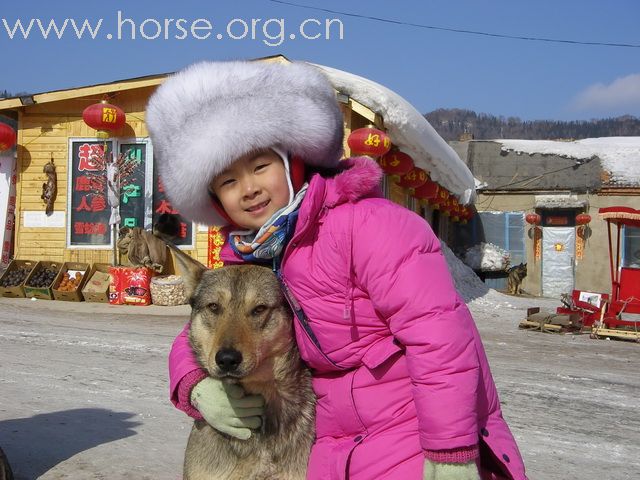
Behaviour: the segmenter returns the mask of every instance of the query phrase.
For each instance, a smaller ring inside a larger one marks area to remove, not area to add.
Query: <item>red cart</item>
[[[610,294],[576,290],[572,292],[571,298],[564,306],[557,309],[557,314],[580,314],[583,327],[592,327],[592,336],[612,336],[640,340],[640,268],[621,266],[621,226],[640,227],[640,211],[629,207],[616,206],[599,209],[599,216],[607,222],[609,247],[610,272],[612,285]]]

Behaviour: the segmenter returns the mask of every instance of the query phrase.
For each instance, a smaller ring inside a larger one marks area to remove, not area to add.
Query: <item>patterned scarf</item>
[[[305,183],[289,204],[276,212],[272,216],[258,231],[234,231],[229,234],[230,245],[235,252],[248,262],[268,263],[280,254],[294,232],[300,206],[307,190],[309,184]]]

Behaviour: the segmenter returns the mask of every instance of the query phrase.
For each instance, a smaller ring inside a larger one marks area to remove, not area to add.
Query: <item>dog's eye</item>
[[[263,313],[267,310],[267,306],[263,305],[257,305],[251,312],[251,313],[253,316],[257,316]]]
[[[219,313],[220,309],[220,305],[216,303],[211,303],[207,305],[207,307],[211,312],[215,314]]]

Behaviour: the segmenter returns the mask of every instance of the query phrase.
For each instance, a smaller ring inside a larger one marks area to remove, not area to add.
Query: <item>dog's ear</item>
[[[188,299],[192,297],[197,287],[201,280],[203,274],[207,269],[207,267],[183,252],[173,244],[167,243],[167,245],[173,253],[176,260],[185,285],[185,294]]]

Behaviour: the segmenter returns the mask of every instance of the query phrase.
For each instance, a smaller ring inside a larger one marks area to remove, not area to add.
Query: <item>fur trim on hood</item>
[[[327,197],[324,201],[329,208],[342,203],[355,202],[362,198],[374,196],[377,197],[382,195],[380,188],[380,184],[383,177],[383,172],[380,166],[370,157],[363,156],[361,157],[354,157],[344,160],[340,165],[342,171],[333,178],[334,186],[331,192],[327,192]]]
[[[225,224],[213,207],[208,191],[209,181],[239,158],[252,151],[277,146],[312,166],[335,167],[342,155],[343,129],[343,117],[331,84],[319,69],[304,63],[281,64],[258,61],[239,61],[235,62],[204,62],[193,65],[169,77],[152,96],[147,107],[146,121],[152,139],[156,164],[172,206],[187,218],[208,225]]]

